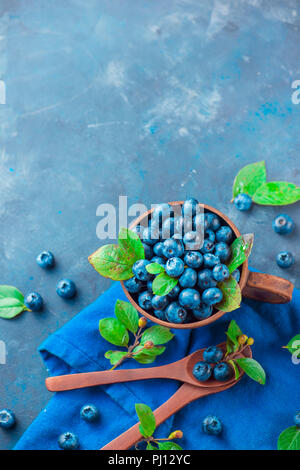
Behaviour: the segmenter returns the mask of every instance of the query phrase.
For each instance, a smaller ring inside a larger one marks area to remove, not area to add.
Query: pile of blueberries
[[[231,365],[227,362],[221,362],[223,358],[224,354],[220,348],[216,346],[209,346],[203,353],[203,360],[196,363],[193,368],[193,374],[195,378],[201,382],[206,381],[212,377],[216,380],[221,381],[226,381],[232,378],[233,374],[233,369]]]
[[[221,301],[223,295],[217,284],[229,278],[229,270],[225,263],[231,258],[231,250],[230,246],[235,237],[230,227],[217,215],[211,212],[199,213],[199,203],[195,198],[189,198],[180,206],[176,206],[176,210],[167,203],[157,205],[153,211],[146,227],[141,225],[135,226],[134,231],[140,236],[145,252],[145,259],[139,260],[135,263],[132,269],[134,276],[124,282],[126,288],[141,308],[158,318],[173,323],[191,323],[210,317],[213,313],[213,306]],[[157,263],[164,267],[166,274],[179,280],[177,284],[166,296],[153,295],[152,284],[155,275],[148,273],[146,266],[151,263]],[[239,283],[240,273],[238,269],[231,274]]]

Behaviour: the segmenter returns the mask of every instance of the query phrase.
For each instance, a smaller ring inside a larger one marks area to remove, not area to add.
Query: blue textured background
[[[256,206],[249,214],[238,213],[230,203],[232,181],[238,170],[247,163],[265,159],[270,180],[288,180],[300,184],[299,155],[299,119],[300,107],[291,103],[291,83],[300,77],[299,27],[300,23],[299,2],[274,0],[176,0],[172,1],[120,0],[60,0],[2,0],[0,6],[0,78],[6,82],[8,103],[0,106],[0,235],[1,283],[15,285],[24,292],[37,290],[44,296],[46,307],[42,314],[25,313],[14,320],[0,322],[0,338],[7,344],[7,365],[0,365],[0,407],[12,407],[20,421],[14,431],[4,433],[0,429],[0,449],[10,448],[46,403],[50,395],[44,388],[45,370],[35,349],[47,336],[61,326],[108,287],[109,281],[103,279],[88,265],[87,256],[101,244],[96,236],[96,207],[103,202],[117,204],[119,195],[128,195],[129,203],[142,202],[147,204],[193,196],[220,209],[233,219],[242,232],[255,232],[256,240],[250,264],[261,270],[285,277],[296,283],[300,273],[299,262],[289,271],[281,271],[273,260],[280,249],[290,249],[299,260],[299,228],[290,236],[283,238],[272,232],[271,220],[282,209]],[[63,276],[71,277],[77,284],[79,292],[76,299],[66,302],[56,296],[55,283]],[[35,264],[35,257],[43,249],[51,249],[56,256],[57,268],[45,273]],[[299,204],[283,209],[299,222]]]

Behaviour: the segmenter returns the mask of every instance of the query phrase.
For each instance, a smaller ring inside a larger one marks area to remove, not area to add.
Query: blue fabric
[[[253,349],[254,357],[266,368],[267,382],[264,387],[246,377],[234,387],[224,392],[201,399],[185,407],[158,428],[156,436],[166,437],[171,430],[182,429],[184,436],[180,443],[185,450],[200,449],[275,449],[278,436],[282,430],[292,424],[294,412],[299,411],[300,403],[299,381],[300,367],[293,364],[290,353],[282,348],[300,329],[300,291],[294,290],[293,300],[287,305],[273,305],[245,299],[240,310],[225,315],[218,321],[207,327],[186,331],[174,330],[175,337],[167,346],[165,353],[157,359],[155,365],[167,364],[181,358],[197,349],[224,341],[224,332],[233,317],[246,334],[255,338]],[[174,393],[180,384],[174,381],[161,379],[118,384],[56,393],[45,408],[20,439],[15,449],[58,449],[57,438],[63,431],[74,431],[79,437],[81,449],[98,449],[137,422],[134,405],[141,402],[155,409]],[[110,365],[103,353],[112,346],[99,336],[98,325],[100,318],[113,315],[116,299],[126,299],[119,283],[115,283],[110,289],[42,344],[40,350],[50,375],[109,369]],[[205,435],[201,428],[202,419],[209,414],[218,415],[224,424],[224,433],[219,437]],[[79,410],[86,403],[93,403],[99,408],[101,417],[98,422],[89,424],[80,419]],[[121,368],[140,367],[134,360],[124,362]]]

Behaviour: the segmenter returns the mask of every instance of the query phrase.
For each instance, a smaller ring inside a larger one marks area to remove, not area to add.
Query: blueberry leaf
[[[105,358],[109,359],[112,366],[113,365],[114,365],[127,355],[127,351],[113,351],[109,350],[104,354]]]
[[[111,343],[117,346],[122,346],[126,347],[128,345],[129,337],[128,332],[124,325],[117,319],[113,317],[106,317],[108,318],[101,319],[99,323],[99,330],[102,337]]]
[[[297,187],[295,184],[286,182],[270,182],[264,184],[258,188],[253,197],[253,202],[262,205],[285,205],[292,204],[300,200],[300,187]]]
[[[154,345],[161,345],[166,343],[171,340],[174,336],[174,334],[167,328],[163,326],[157,325],[155,325],[151,327],[146,329],[143,334],[141,338],[141,344],[144,345],[146,341],[152,341]]]
[[[155,346],[150,349],[145,349],[141,350],[144,346],[140,345],[135,348],[134,347],[133,354],[134,352],[133,359],[134,359],[138,362],[144,364],[146,364],[154,362],[157,356],[163,354],[164,350],[165,351],[166,347],[162,346]]]
[[[133,265],[135,261],[145,258],[144,249],[141,241],[139,237],[136,233],[129,229],[121,228],[119,232],[118,240],[119,244],[119,247],[123,249],[127,255],[129,259],[134,260]]]
[[[159,274],[163,272],[164,272],[164,267],[160,265],[161,264],[154,262],[156,263],[151,263],[147,265],[146,266],[146,270],[151,274]]]
[[[227,265],[230,273],[231,273],[246,261],[246,260],[250,255],[252,249],[254,238],[254,234],[253,233],[242,235],[234,240],[234,241],[231,245],[231,256],[230,260]]]
[[[171,442],[168,441],[164,442],[158,442],[159,450],[182,450],[182,447],[176,443],[175,442]]]
[[[16,288],[17,287],[6,285],[0,285],[0,298],[7,297],[19,299],[20,303],[24,303],[24,296],[21,291]]]
[[[300,334],[295,335],[284,348],[288,349],[288,350],[291,354],[295,354],[298,359],[300,356]]]
[[[239,367],[252,379],[256,381],[262,385],[264,385],[266,380],[266,375],[264,370],[260,364],[255,360],[251,358],[237,358],[235,360]]]
[[[233,350],[237,350],[239,346],[238,339],[238,337],[242,335],[242,332],[240,328],[237,324],[235,320],[231,320],[227,332],[226,331],[227,339],[232,343],[233,347]]]
[[[238,379],[240,375],[239,369],[238,368],[234,360],[233,361],[232,359],[227,362],[230,363],[234,371],[235,376],[235,380],[239,380]]]
[[[234,181],[233,188],[233,199],[240,193],[245,193],[252,197],[256,191],[262,184],[266,183],[266,169],[264,161],[260,161],[252,164],[247,165],[240,170],[236,177]]]
[[[135,308],[128,302],[123,301],[118,299],[115,305],[115,314],[118,320],[122,323],[123,323],[126,328],[134,334],[137,332],[138,327],[138,323],[139,317],[137,312]]]
[[[146,449],[147,450],[157,450],[157,448],[151,444],[149,443],[148,442]]]
[[[229,312],[234,310],[240,307],[241,301],[242,300],[241,291],[239,285],[231,275],[228,279],[222,282],[218,283],[218,288],[223,292],[223,298],[221,302],[215,305],[217,309],[222,311]]]
[[[0,318],[11,319],[13,318],[25,310],[29,310],[24,303],[24,295],[18,289],[13,286],[1,285],[0,288]]]
[[[164,272],[162,272],[162,273],[156,276],[152,284],[152,288],[153,292],[155,295],[164,296],[168,294],[177,284],[179,280],[170,276]]]
[[[150,407],[144,404],[139,403],[141,404],[135,404],[135,409],[138,416],[140,422],[139,426],[139,430],[142,435],[146,438],[151,437],[154,432],[156,428],[156,424],[154,415]]]
[[[300,428],[296,426],[291,426],[283,431],[279,436],[277,446],[278,450],[300,450]]]

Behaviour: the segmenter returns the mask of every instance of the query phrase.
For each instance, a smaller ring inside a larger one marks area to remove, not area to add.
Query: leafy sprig
[[[11,319],[15,317],[24,311],[31,311],[25,304],[24,300],[24,296],[21,291],[16,288],[12,286],[4,285],[0,285],[0,317],[6,319]]]
[[[109,350],[105,352],[105,356],[110,362],[114,369],[126,360],[131,358],[142,364],[146,364],[154,362],[157,356],[162,354],[167,349],[163,345],[172,339],[174,335],[168,328],[159,325],[155,325],[145,329],[147,322],[146,318],[139,316],[135,308],[128,302],[117,300],[115,307],[115,313],[116,317],[109,317],[101,319],[99,323],[99,330],[102,337],[109,342],[114,345],[126,348],[126,351],[118,350]],[[131,337],[133,337],[132,343],[130,344]]]
[[[297,362],[298,363],[299,358],[300,360],[300,334],[297,334],[290,340],[286,346],[283,346],[283,348],[288,349],[289,353],[290,352]]]
[[[291,426],[283,431],[278,438],[277,447],[278,450],[300,450],[300,428],[297,426]]]
[[[179,439],[183,437],[182,431],[178,430],[171,433],[168,438],[154,438],[153,435],[156,429],[156,424],[155,417],[150,407],[144,404],[140,403],[135,405],[136,412],[138,416],[139,420],[139,430],[141,434],[144,438],[139,442],[146,442],[147,444],[146,450],[182,450],[182,447],[176,443],[171,441],[175,439]]]

